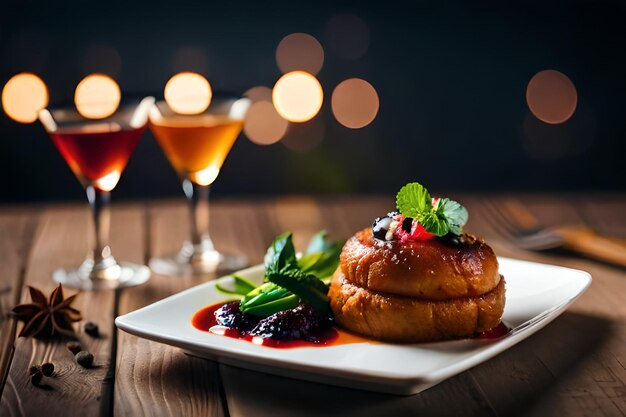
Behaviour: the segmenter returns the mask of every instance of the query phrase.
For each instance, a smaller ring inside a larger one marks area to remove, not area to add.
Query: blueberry
[[[402,227],[402,228],[405,232],[410,233],[412,229],[413,219],[414,218],[407,217],[403,220]]]
[[[386,216],[382,217],[376,218],[372,225],[372,232],[374,237],[381,240],[385,240],[385,236],[387,232],[392,221],[391,217]]]

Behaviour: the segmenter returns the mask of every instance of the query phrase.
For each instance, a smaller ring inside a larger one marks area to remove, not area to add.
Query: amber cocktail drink
[[[244,98],[223,98],[215,97],[208,109],[201,114],[187,115],[177,114],[170,109],[166,102],[159,102],[151,109],[149,126],[165,155],[177,173],[182,183],[183,190],[189,202],[190,216],[190,238],[177,255],[152,259],[149,266],[156,272],[168,275],[189,275],[213,272],[217,270],[233,270],[245,266],[246,261],[244,257],[220,254],[215,248],[209,234],[209,220],[208,201],[209,187],[216,179],[224,162],[243,127],[244,117],[249,105],[249,100]]]

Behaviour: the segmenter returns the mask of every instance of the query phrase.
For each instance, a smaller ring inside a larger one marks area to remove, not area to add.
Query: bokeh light
[[[47,106],[49,99],[48,90],[46,84],[37,75],[30,73],[21,73],[12,77],[5,85],[2,91],[2,105],[5,113],[12,119],[20,123],[32,123],[37,120],[39,111]]]
[[[164,92],[165,100],[170,108],[176,113],[188,115],[203,113],[208,107],[212,98],[212,90],[208,80],[198,73],[188,72],[181,72],[170,78],[165,87]]]
[[[94,185],[99,189],[103,191],[109,192],[113,190],[116,186],[119,181],[121,174],[119,170],[116,169],[94,181]]]
[[[301,70],[306,71],[312,74],[317,74],[322,68],[324,61],[324,51],[318,40],[314,37],[305,33],[293,33],[283,38],[276,49],[276,61],[278,66],[282,73],[285,73],[296,70]]]
[[[74,96],[74,100],[76,108],[83,117],[90,119],[100,119],[105,118],[113,114],[119,106],[121,98],[121,91],[117,83],[110,77],[103,74],[91,74],[80,81],[76,88]]]
[[[254,143],[261,145],[269,145],[280,141],[286,133],[289,123],[278,114],[271,102],[265,101],[257,101],[249,108],[243,130],[245,135]]]
[[[324,118],[319,117],[304,123],[294,124],[290,124],[286,134],[281,142],[284,146],[293,151],[298,152],[308,152],[318,147],[321,143],[323,141],[326,129]]]
[[[565,123],[575,112],[578,100],[576,88],[570,79],[564,74],[555,70],[545,70],[539,72],[532,78],[528,84],[526,92],[526,97],[528,105],[531,111],[537,118],[546,123],[553,124]]]
[[[371,84],[363,79],[356,78],[352,78],[343,81],[336,87],[332,94],[331,104],[333,113],[337,120],[343,125],[349,128],[357,129],[369,125],[375,118],[379,109],[379,100],[377,92]]]
[[[211,184],[215,181],[219,174],[220,168],[213,164],[204,169],[190,174],[190,179],[194,182],[198,184],[203,186],[207,186]]]
[[[359,17],[351,14],[339,14],[332,17],[327,24],[325,30],[325,35],[328,45],[335,54],[342,58],[350,60],[361,58],[368,50],[370,42],[370,31],[369,27],[365,21]]]
[[[320,83],[312,74],[302,71],[292,71],[282,76],[276,83],[272,92],[272,97],[273,103],[280,116],[291,122],[304,122],[309,120],[316,116],[322,106],[323,100],[323,91]]]
[[[269,87],[263,86],[256,86],[247,90],[244,94],[244,96],[248,97],[251,101],[253,103],[261,101],[265,101],[272,102],[272,91]]]

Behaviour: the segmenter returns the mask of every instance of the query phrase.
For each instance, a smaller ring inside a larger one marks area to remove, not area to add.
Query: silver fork
[[[500,203],[496,203],[490,200],[484,200],[483,205],[493,226],[520,248],[530,250],[544,250],[558,248],[563,248],[592,258],[626,267],[626,241],[614,238],[605,237],[598,234],[590,228],[585,226],[565,225],[543,227],[534,216],[520,203],[510,200]]]

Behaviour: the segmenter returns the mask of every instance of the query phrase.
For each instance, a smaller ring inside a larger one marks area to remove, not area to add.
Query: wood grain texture
[[[339,388],[258,373],[191,357],[178,350],[112,330],[116,296],[111,292],[81,294],[76,302],[86,318],[98,321],[106,336],[95,340],[79,332],[79,336],[103,367],[92,370],[80,369],[62,343],[47,343],[25,339],[18,340],[0,405],[0,416],[41,414],[42,410],[49,415],[79,415],[162,416],[208,415],[213,416],[422,415],[511,415],[626,416],[626,270],[561,251],[535,252],[520,250],[495,226],[481,208],[485,198],[499,202],[510,198],[526,206],[543,224],[585,225],[622,239],[626,238],[626,196],[619,195],[590,199],[575,195],[460,195],[451,196],[465,204],[470,210],[469,230],[485,238],[499,255],[572,267],[589,271],[595,279],[588,291],[564,314],[534,336],[489,361],[417,395],[400,397]],[[218,249],[248,256],[251,264],[259,263],[274,235],[287,230],[293,231],[295,244],[301,250],[313,234],[325,227],[334,238],[346,238],[392,208],[393,200],[375,197],[333,198],[288,197],[269,200],[224,200],[212,205],[211,232]],[[14,282],[20,263],[27,259],[24,280],[48,291],[54,287],[49,274],[58,267],[76,265],[84,258],[91,229],[88,209],[83,206],[48,206],[35,221],[16,211],[0,210],[0,280]],[[182,200],[147,204],[138,203],[114,206],[112,222],[112,248],[117,259],[141,262],[151,254],[160,255],[177,251],[187,234],[187,211]],[[119,292],[118,312],[122,314],[214,277],[214,275],[178,279],[155,275],[146,285]],[[57,376],[46,380],[51,389],[32,388],[27,377],[28,365],[51,359],[57,366]]]
[[[480,209],[480,202],[475,201],[471,209],[473,225],[477,230],[484,230],[497,254],[541,262],[557,264],[585,270],[592,274],[594,281],[585,294],[564,314],[537,334],[486,363],[469,371],[479,384],[487,399],[500,416],[514,412],[521,415],[614,416],[625,415],[626,380],[624,370],[615,357],[622,357],[625,325],[623,302],[626,286],[624,270],[582,258],[565,251],[530,252],[518,249],[492,226]],[[595,226],[590,215],[581,215],[575,200],[562,199],[546,196],[525,196],[517,200],[527,206],[544,226],[562,224]],[[602,374],[599,379],[594,373]]]
[[[117,375],[115,393],[115,414],[119,416],[193,416],[197,415],[224,416],[224,405],[221,399],[219,370],[216,363],[186,355],[179,349],[148,341],[120,332],[118,344]],[[214,204],[211,213],[211,231],[216,247],[226,253],[245,254],[255,262],[259,261],[261,255],[251,242],[258,238],[256,212],[246,204]],[[150,245],[149,255],[159,256],[176,253],[187,236],[188,226],[187,208],[182,204],[169,204],[155,205],[149,209]],[[184,278],[160,276],[155,274],[147,284],[140,287],[127,290],[121,295],[119,313],[123,314],[215,277],[215,274]]]
[[[110,340],[113,329],[112,325],[113,293],[109,292],[81,293],[74,304],[82,312],[84,320],[96,320],[101,326],[103,337],[96,339],[84,335],[80,325],[76,326],[81,344],[95,355],[97,367],[89,370],[80,367],[75,361],[73,356],[65,347],[65,341],[40,341],[30,338],[19,338],[15,344],[15,352],[0,406],[0,414],[4,416],[28,416],[46,410],[47,415],[66,415],[71,408],[74,415],[98,415],[101,407],[100,397],[110,358]],[[47,210],[42,214],[39,226],[26,270],[25,283],[42,289],[46,294],[54,288],[51,276],[54,269],[79,265],[88,252],[88,237],[92,234],[88,208],[81,206]],[[44,379],[48,389],[33,387],[28,379],[29,366],[49,361],[55,363],[55,377]],[[22,302],[30,301],[26,291],[22,291]],[[66,296],[74,292],[66,290]]]
[[[111,389],[109,369],[112,345],[111,341],[115,332],[113,324],[114,292],[110,291],[80,293],[74,305],[83,313],[83,322],[75,325],[82,347],[95,355],[96,368],[84,369],[76,363],[74,357],[65,347],[65,341],[43,341],[21,338],[16,341],[15,352],[0,409],[2,415],[30,415],[39,410],[45,409],[49,415],[66,415],[70,408],[73,415],[95,415],[106,414],[110,406],[101,398],[109,398],[107,391]],[[25,283],[36,286],[48,292],[55,286],[51,278],[52,271],[60,267],[70,267],[79,265],[88,253],[89,243],[94,237],[89,209],[83,205],[54,208],[46,211],[42,214],[26,272]],[[125,260],[137,250],[137,259],[142,260],[141,243],[141,222],[135,222],[137,209],[120,209],[114,208],[112,214],[111,243],[115,257]],[[31,385],[27,376],[29,366],[47,361],[53,362],[55,366],[55,377],[44,379],[48,389],[37,388]],[[101,337],[95,338],[86,335],[82,330],[82,323],[91,319],[99,324]],[[23,290],[22,301],[28,301],[28,294]],[[74,292],[66,289],[66,296]]]
[[[39,210],[21,210],[13,212],[8,211],[0,215],[0,397],[2,394],[13,352],[13,344],[16,332],[16,321],[9,319],[8,314],[11,308],[19,302],[26,264],[39,217]]]

